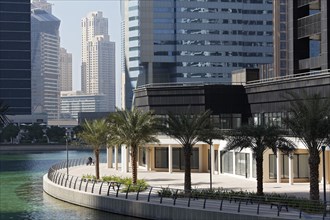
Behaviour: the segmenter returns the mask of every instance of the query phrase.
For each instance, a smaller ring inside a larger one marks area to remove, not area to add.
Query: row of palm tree
[[[275,154],[277,150],[281,150],[286,153],[295,147],[294,143],[288,139],[284,138],[286,134],[283,130],[278,127],[271,125],[245,125],[239,128],[226,133],[223,133],[213,125],[210,119],[211,112],[207,111],[197,114],[191,114],[189,109],[178,116],[170,112],[167,118],[161,122],[150,112],[143,112],[137,109],[129,110],[118,110],[105,119],[87,122],[83,125],[83,130],[79,136],[87,143],[93,146],[96,160],[96,178],[99,179],[99,151],[102,146],[126,145],[130,150],[133,184],[137,183],[137,153],[139,148],[150,142],[157,143],[156,134],[160,132],[165,134],[177,140],[182,146],[184,154],[185,165],[184,180],[184,188],[187,193],[191,190],[191,156],[194,145],[198,142],[203,142],[212,145],[214,139],[227,139],[226,151],[237,149],[241,150],[245,148],[250,148],[253,152],[256,160],[257,188],[257,195],[263,195],[263,154],[267,149],[271,149]],[[329,143],[330,123],[330,101],[323,99],[318,95],[314,95],[310,96],[306,94],[301,98],[295,94],[290,94],[291,99],[294,99],[290,109],[291,115],[283,121],[296,137],[300,138],[307,148],[310,154],[309,162],[310,170],[310,198],[314,200],[319,200],[318,172],[320,147],[328,141]]]

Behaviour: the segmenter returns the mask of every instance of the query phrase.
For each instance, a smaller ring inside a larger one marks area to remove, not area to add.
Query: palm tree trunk
[[[256,169],[257,181],[257,195],[263,195],[263,154],[259,155],[257,153],[256,158],[256,167],[257,171]]]
[[[185,192],[187,193],[191,191],[191,155],[192,151],[191,146],[185,146],[184,149],[185,167],[184,187]]]
[[[98,148],[94,150],[95,158],[95,164],[96,178],[97,180],[100,179],[99,168],[99,150]]]
[[[313,200],[319,200],[319,170],[320,156],[317,147],[314,147],[309,149],[310,156],[309,158],[310,176],[310,199]]]
[[[137,183],[137,146],[132,146],[131,158],[132,174],[132,182],[135,186]]]

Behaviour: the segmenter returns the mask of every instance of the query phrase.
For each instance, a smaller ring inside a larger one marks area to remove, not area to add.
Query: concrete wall
[[[55,184],[49,180],[46,173],[43,178],[43,190],[48,194],[58,199],[74,204],[86,207],[105,211],[125,215],[143,218],[146,219],[166,219],[195,220],[206,219],[210,220],[214,219],[229,220],[264,220],[279,219],[278,217],[268,218],[259,216],[247,215],[235,213],[214,212],[202,209],[187,208],[181,207],[170,206],[162,204],[143,202],[145,201],[128,200],[120,198],[102,196],[88,193],[67,188]]]

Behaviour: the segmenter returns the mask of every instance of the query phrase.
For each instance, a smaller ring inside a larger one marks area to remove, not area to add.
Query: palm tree
[[[291,100],[291,104],[289,110],[289,117],[285,118],[284,121],[288,128],[293,132],[294,136],[298,137],[308,150],[309,154],[310,184],[310,200],[319,200],[319,174],[320,154],[321,146],[329,142],[330,128],[330,99],[322,99],[321,94],[312,94],[308,95],[306,91],[303,91],[302,96],[294,93],[288,93],[288,100]]]
[[[235,149],[241,150],[245,148],[250,148],[253,152],[254,156],[256,160],[257,188],[257,195],[263,195],[263,154],[267,149],[271,149],[274,153],[276,155],[277,148],[284,145],[288,145],[294,147],[294,144],[290,141],[281,136],[285,133],[276,126],[256,125],[243,125],[243,126],[232,131],[228,133],[230,134],[226,138],[228,141],[227,145],[225,149],[227,151]]]
[[[86,119],[82,126],[82,130],[78,135],[84,142],[92,146],[95,156],[95,161],[96,179],[100,179],[99,170],[99,156],[100,150],[101,148],[106,146],[108,133],[108,128],[107,123],[105,119],[98,119],[100,120],[87,121]]]
[[[131,110],[118,110],[114,113],[109,116],[110,130],[110,135],[113,143],[118,145],[125,144],[126,146],[131,148],[130,154],[131,158],[132,174],[132,183],[135,184],[137,183],[137,161],[138,149],[147,143],[160,141],[155,137],[157,130],[157,120],[151,112],[143,112],[140,110],[134,108]]]
[[[211,112],[209,111],[205,111],[199,114],[193,114],[189,113],[189,108],[187,111],[178,115],[172,114],[174,113],[169,113],[164,125],[162,126],[161,130],[167,135],[177,140],[182,146],[184,154],[185,167],[184,182],[184,190],[188,193],[191,189],[191,158],[193,147],[198,141],[204,140],[202,137],[202,131],[208,127],[210,121],[209,119]]]
[[[8,106],[4,104],[4,102],[0,100],[0,128],[7,124],[9,121],[6,115],[6,114],[8,110]]]

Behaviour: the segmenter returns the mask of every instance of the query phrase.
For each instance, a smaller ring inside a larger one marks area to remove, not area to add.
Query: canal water
[[[13,219],[41,220],[46,219],[77,219],[81,220],[88,219],[121,219],[126,220],[135,218],[113,214],[73,205],[56,199],[43,192],[42,185],[42,177],[48,170],[50,166],[61,161],[66,159],[66,151],[44,152],[23,152],[1,152],[0,157],[0,220]],[[69,159],[87,158],[92,155],[92,150],[86,151],[69,151]],[[105,151],[100,155],[104,160],[106,156]]]

